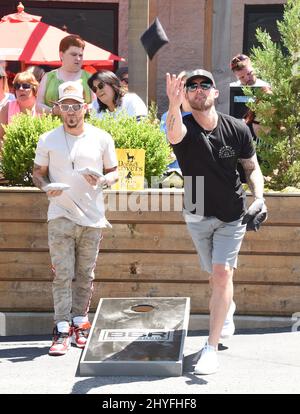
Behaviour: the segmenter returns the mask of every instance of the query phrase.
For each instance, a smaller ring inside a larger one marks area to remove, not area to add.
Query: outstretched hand
[[[166,90],[169,101],[170,108],[171,107],[179,107],[182,105],[184,96],[184,82],[183,82],[181,77],[177,78],[175,74],[171,75],[168,72],[166,75]]]

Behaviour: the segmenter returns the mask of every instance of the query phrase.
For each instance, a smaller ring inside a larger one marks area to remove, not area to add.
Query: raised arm
[[[182,141],[187,131],[185,126],[182,121],[181,106],[183,101],[184,93],[184,83],[181,79],[176,77],[176,75],[170,75],[168,72],[166,75],[166,88],[167,94],[169,101],[169,106],[168,113],[166,121],[166,125],[167,137],[171,144],[176,144]]]

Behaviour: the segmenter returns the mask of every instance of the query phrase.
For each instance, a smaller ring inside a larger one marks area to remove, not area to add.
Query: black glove
[[[267,208],[266,206],[263,198],[259,198],[254,201],[250,206],[245,215],[242,221],[242,224],[247,224],[246,230],[249,231],[258,231],[260,227],[260,226],[267,218]]]

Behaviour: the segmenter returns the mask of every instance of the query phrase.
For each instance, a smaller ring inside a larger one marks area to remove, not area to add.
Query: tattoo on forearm
[[[263,176],[261,172],[260,168],[257,162],[257,160],[251,159],[241,159],[240,161],[242,165],[245,172],[247,183],[252,193],[255,197],[263,197],[264,181]]]
[[[34,185],[39,188],[42,189],[42,188],[45,184],[42,181],[42,180],[35,176],[33,176],[32,179]]]
[[[174,127],[175,122],[175,118],[172,114],[170,117],[170,119],[167,126],[168,131],[172,131]]]
[[[33,171],[33,175],[32,180],[35,186],[41,189],[46,185],[50,183],[50,181],[47,175],[42,175],[42,167],[37,165],[34,165]]]

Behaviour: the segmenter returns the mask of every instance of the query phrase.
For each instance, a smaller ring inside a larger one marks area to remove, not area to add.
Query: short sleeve
[[[104,169],[109,169],[118,166],[118,163],[115,148],[114,141],[110,134],[106,135],[107,142],[103,156],[103,161]]]
[[[252,157],[255,153],[256,152],[255,149],[252,136],[249,127],[248,127],[245,126],[244,131],[242,143],[241,148],[241,152],[239,158],[244,159],[248,159]]]
[[[48,166],[49,164],[49,153],[47,148],[45,144],[45,140],[42,138],[40,138],[37,145],[35,156],[34,163],[40,166]]]
[[[147,116],[148,111],[146,106],[142,99],[136,94],[132,93],[128,93],[123,97],[124,103],[123,101],[122,109],[125,109],[128,115],[131,116],[137,116],[135,117],[142,116]]]

